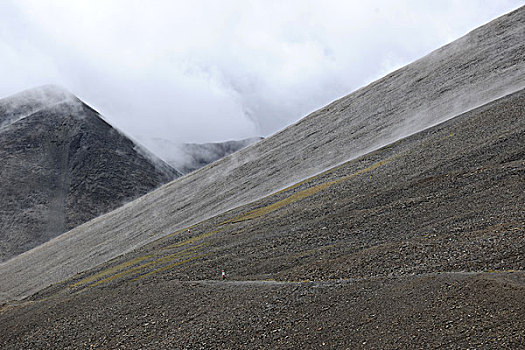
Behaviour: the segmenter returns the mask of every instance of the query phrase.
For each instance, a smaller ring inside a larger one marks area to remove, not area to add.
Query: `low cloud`
[[[110,123],[136,138],[158,137],[178,142],[210,142],[269,135],[298,120],[310,112],[422,56],[484,23],[521,5],[521,1],[467,1],[451,0],[436,2],[406,1],[345,2],[337,1],[274,1],[206,1],[197,3],[164,1],[147,2],[131,1],[35,1],[3,2],[0,6],[0,95],[5,96],[33,86],[51,83],[63,86],[99,110]]]

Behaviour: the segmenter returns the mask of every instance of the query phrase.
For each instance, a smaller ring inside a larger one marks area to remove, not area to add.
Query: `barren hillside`
[[[3,281],[0,290],[0,300],[17,299],[31,294],[47,286],[123,254],[174,231],[205,220],[225,211],[253,201],[345,161],[357,158],[403,137],[437,124],[470,109],[487,103],[511,92],[521,90],[525,85],[525,6],[481,27],[409,65],[315,112],[277,134],[166,185],[114,211],[90,221],[36,248],[0,265],[0,275]]]
[[[324,172],[253,203],[239,207],[186,229],[176,230],[175,224],[170,235],[44,290],[23,301],[6,305],[0,312],[1,346],[5,349],[32,348],[212,349],[327,348],[334,349],[465,348],[488,349],[519,349],[525,341],[525,214],[525,193],[525,89],[511,95]],[[226,280],[221,280],[221,269],[226,271]]]

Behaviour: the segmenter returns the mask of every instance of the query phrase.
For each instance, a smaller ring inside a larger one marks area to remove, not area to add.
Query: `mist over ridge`
[[[0,177],[0,261],[4,261],[41,244],[91,219],[118,207],[181,175],[157,157],[137,151],[138,146],[132,141],[105,121],[97,112],[64,89],[56,86],[47,85],[28,90],[0,100],[0,157],[2,161]]]
[[[258,137],[241,140],[232,140],[223,142],[207,143],[202,144],[196,143],[178,143],[168,140],[159,138],[147,139],[142,140],[146,147],[173,167],[183,174],[187,174],[240,150],[263,139],[262,137]]]
[[[270,3],[264,1],[217,3],[212,2],[188,3],[163,0],[144,6],[138,2],[102,2],[49,0],[45,2],[6,0],[2,5],[0,30],[4,33],[0,47],[0,97],[31,87],[51,83],[66,87],[83,101],[94,107],[115,127],[136,139],[144,137],[158,137],[184,143],[201,143],[243,139],[256,136],[267,137],[332,101],[413,61],[485,23],[522,5],[516,0],[482,1],[474,0],[427,2],[377,0],[372,2],[336,1],[304,3],[298,0]]]
[[[361,156],[406,136],[422,130],[525,87],[525,6],[471,32],[465,36],[307,116],[295,124],[247,148],[241,150],[201,170],[180,178],[116,210],[94,219],[34,249],[0,265],[0,273],[10,277],[0,288],[3,298],[20,298],[59,280],[142,246],[147,243],[228,210],[253,201],[345,161]],[[24,271],[15,274],[11,271]]]

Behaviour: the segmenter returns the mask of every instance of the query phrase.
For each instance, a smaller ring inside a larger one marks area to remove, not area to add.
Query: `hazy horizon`
[[[195,4],[163,1],[145,4],[135,1],[84,1],[72,3],[65,1],[8,1],[0,4],[0,67],[3,79],[0,83],[0,97],[5,97],[27,89],[46,84],[55,84],[65,88],[99,111],[107,121],[135,139],[160,138],[177,142],[216,142],[260,136],[266,137],[297,121],[311,112],[405,65],[458,38],[479,26],[522,5],[521,1],[449,1],[439,3],[415,1],[361,3],[332,1],[320,3],[312,2],[202,2]]]

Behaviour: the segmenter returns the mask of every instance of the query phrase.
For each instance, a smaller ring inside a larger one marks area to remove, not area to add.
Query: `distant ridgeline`
[[[255,137],[246,139],[215,143],[195,144],[197,143],[176,143],[168,140],[157,138],[149,139],[144,141],[148,148],[167,163],[180,172],[186,174],[201,168],[220,159],[257,142],[263,139],[262,137]]]

